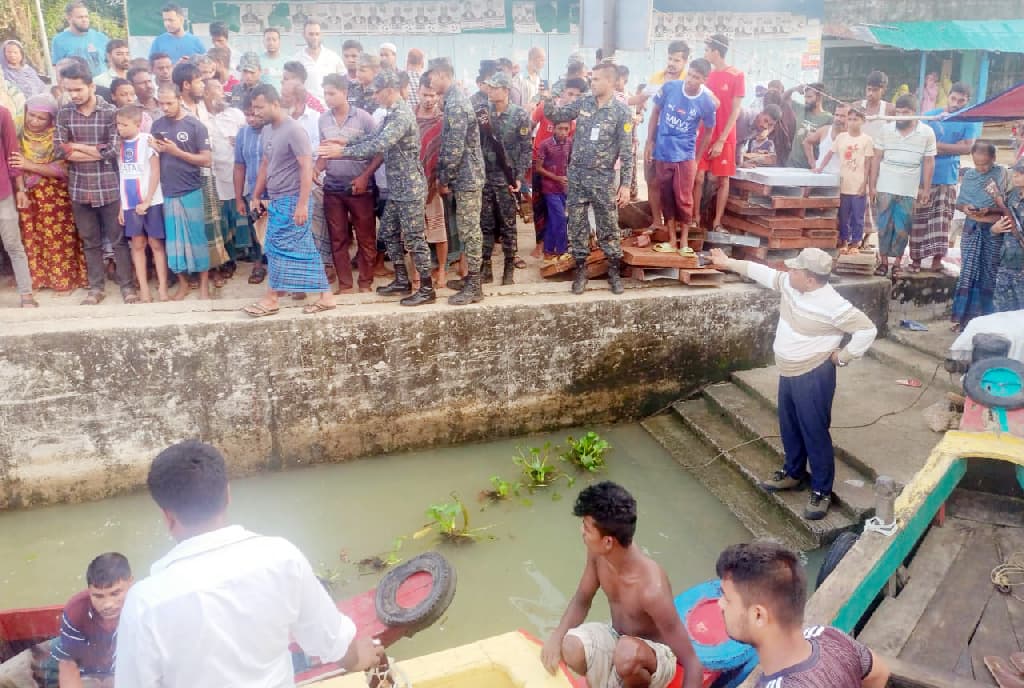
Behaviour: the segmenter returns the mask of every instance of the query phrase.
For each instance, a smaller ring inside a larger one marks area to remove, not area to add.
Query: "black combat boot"
[[[572,293],[578,295],[584,294],[587,282],[586,265],[585,259],[576,259],[576,269],[572,287]]]
[[[417,306],[436,302],[436,293],[433,287],[430,271],[420,275],[420,288],[413,294],[400,300],[400,305],[407,306]]]
[[[625,291],[621,281],[620,272],[620,259],[609,259],[609,265],[608,280],[612,293],[616,295],[620,295]]]
[[[455,306],[465,305],[482,301],[484,298],[481,287],[481,277],[479,272],[470,272],[463,281],[463,286],[459,293],[449,297],[448,304]]]
[[[491,284],[494,280],[492,262],[491,257],[486,257],[482,259],[481,269],[481,282],[487,284]]]
[[[376,293],[383,296],[396,295],[409,295],[412,291],[412,287],[404,261],[395,261],[394,266],[395,277],[393,281],[387,285],[377,288]]]
[[[514,284],[514,273],[515,269],[514,260],[510,258],[505,258],[502,280],[502,285],[509,285]]]

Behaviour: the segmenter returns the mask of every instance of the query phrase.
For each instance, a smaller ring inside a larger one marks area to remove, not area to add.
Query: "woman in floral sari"
[[[34,287],[52,289],[64,296],[75,289],[88,286],[84,256],[73,219],[67,185],[67,172],[65,163],[56,159],[53,140],[57,106],[56,101],[46,93],[29,98],[25,110],[25,121],[21,139],[21,151],[13,155],[11,167],[20,172],[25,182],[26,192],[17,194],[22,236]]]

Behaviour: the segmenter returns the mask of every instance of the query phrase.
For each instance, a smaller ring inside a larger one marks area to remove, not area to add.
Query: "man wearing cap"
[[[230,105],[241,110],[243,102],[262,81],[262,74],[259,56],[256,52],[246,52],[241,57],[238,67],[240,74],[241,80],[232,90],[230,94]]]
[[[531,160],[532,139],[530,118],[524,109],[510,102],[511,77],[500,70],[485,82],[489,92],[490,104],[487,119],[481,121],[481,136],[486,174],[482,200],[481,226],[483,238],[482,282],[489,283],[493,281],[492,254],[496,240],[500,235],[504,256],[503,286],[514,283],[514,261],[517,249],[516,220],[518,205],[516,195],[527,185],[526,176]]]
[[[468,274],[461,284],[455,283],[448,285],[459,289],[459,293],[449,298],[450,305],[465,305],[483,300],[481,285],[482,235],[481,228],[481,182],[484,176],[484,167],[478,122],[472,106],[461,90],[454,83],[454,70],[450,61],[444,58],[430,60],[428,67],[432,88],[444,98],[442,139],[437,170],[438,191],[444,196],[451,196],[454,202],[454,218],[467,262]]]
[[[544,115],[554,123],[576,120],[576,130],[568,173],[567,203],[568,207],[568,228],[571,250],[577,264],[572,290],[577,296],[585,291],[587,279],[585,263],[590,253],[590,229],[587,214],[588,206],[593,208],[598,242],[609,263],[608,279],[613,294],[621,294],[623,290],[619,270],[622,255],[616,208],[628,204],[634,165],[632,141],[633,119],[631,109],[614,97],[614,87],[618,74],[615,65],[602,63],[594,69],[590,94],[563,106],[557,106],[550,96],[544,99]],[[619,185],[615,190],[616,160],[621,162]]]
[[[380,45],[378,53],[380,60],[380,66],[382,70],[386,70],[397,71],[397,48],[394,43],[386,42]]]
[[[337,139],[323,141],[318,150],[319,155],[329,158],[371,159],[378,154],[384,154],[389,194],[379,229],[379,238],[384,242],[395,269],[395,277],[392,283],[377,289],[379,295],[408,295],[399,302],[405,306],[416,306],[434,302],[436,298],[431,275],[431,258],[425,235],[425,207],[427,187],[420,156],[420,131],[415,115],[407,103],[400,96],[400,77],[393,70],[379,72],[373,81],[374,97],[386,114],[380,130],[369,136],[360,136],[349,141]],[[404,260],[403,244],[411,256],[420,278],[420,289],[414,295]]]
[[[834,453],[830,431],[832,405],[836,383],[836,369],[865,354],[878,332],[866,315],[843,298],[828,282],[833,259],[821,249],[809,248],[785,262],[788,272],[780,272],[757,263],[730,259],[719,249],[712,249],[711,256],[714,267],[738,273],[781,293],[780,316],[773,347],[780,376],[778,391],[778,414],[785,455],[785,466],[760,485],[767,491],[802,489],[807,481],[809,463],[811,494],[803,516],[809,520],[819,520],[825,517],[831,503],[834,474]],[[840,350],[841,339],[848,334],[851,338],[846,346]]]
[[[498,70],[498,65],[496,60],[485,59],[480,61],[479,71],[476,80],[479,90],[470,97],[470,101],[476,113],[486,112],[489,108],[489,96],[487,90],[486,81],[492,77]]]

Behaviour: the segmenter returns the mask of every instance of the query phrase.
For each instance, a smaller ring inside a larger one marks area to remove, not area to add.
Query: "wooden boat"
[[[825,568],[834,567],[811,597],[806,610],[807,624],[830,624],[855,635],[889,663],[893,674],[892,685],[912,687],[981,686],[1024,687],[1024,674],[1009,657],[1024,650],[1024,503],[1024,422],[1020,364],[1006,359],[986,359],[974,363],[965,380],[968,401],[960,430],[947,432],[911,482],[895,500],[896,532],[890,536],[871,531],[833,546],[849,551],[830,551]],[[970,432],[963,429],[989,428],[988,432]],[[1024,665],[1024,656],[1016,655],[1015,661]],[[1015,558],[1011,569],[1002,568]]]
[[[338,609],[354,621],[360,635],[376,638],[385,647],[430,625],[444,613],[454,596],[455,586],[454,571],[438,553],[429,552],[406,562],[388,573],[377,588],[338,602]],[[33,646],[59,635],[63,604],[43,607],[0,611],[0,663]],[[314,658],[306,657],[294,643],[291,647],[294,663],[302,669],[296,673],[296,684],[315,682],[344,672],[336,663],[321,663]],[[397,623],[387,609],[396,609],[403,622]]]

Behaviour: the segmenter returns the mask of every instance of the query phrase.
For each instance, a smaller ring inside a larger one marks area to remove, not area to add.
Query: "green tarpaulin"
[[[1013,53],[1024,53],[1024,20],[994,20],[990,21],[951,21],[891,23],[866,26],[877,43],[910,51],[979,51]]]

